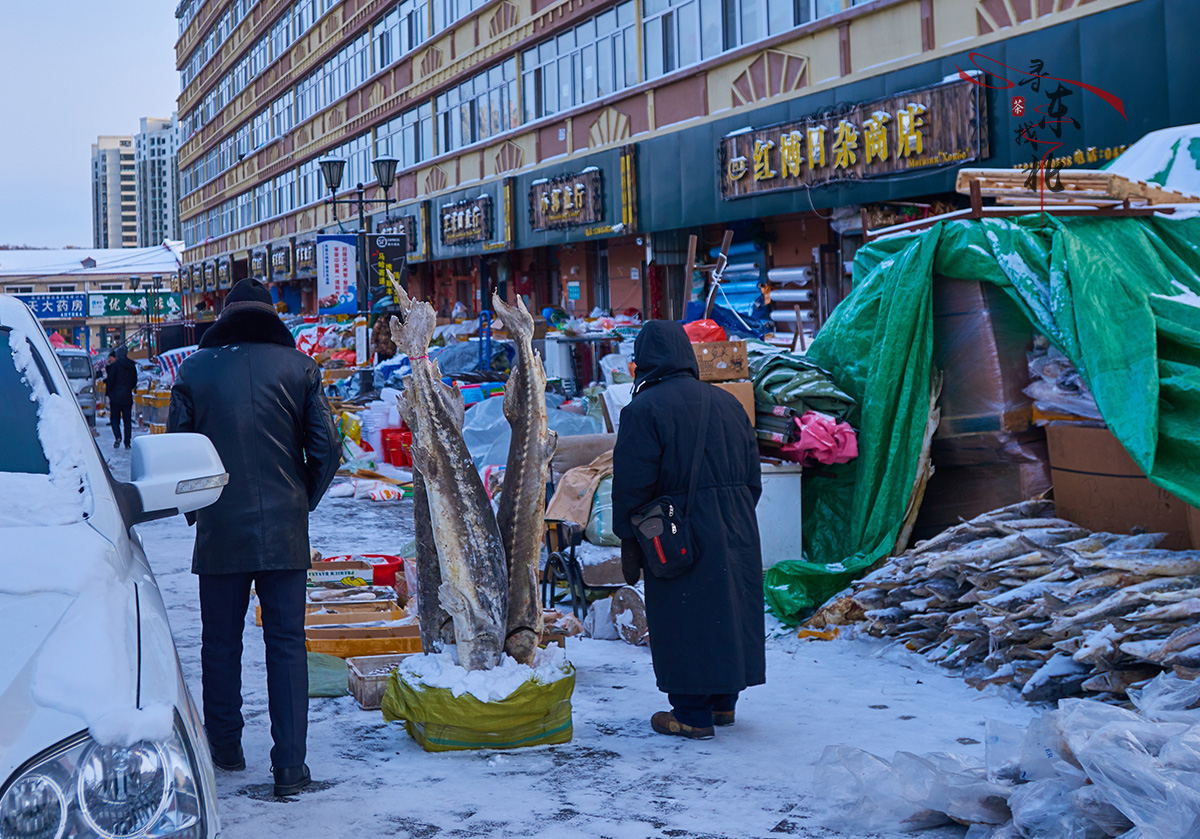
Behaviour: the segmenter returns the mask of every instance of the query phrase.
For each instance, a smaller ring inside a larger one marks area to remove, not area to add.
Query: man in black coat
[[[665,579],[646,574],[645,595],[653,664],[659,689],[666,693],[674,711],[654,713],[651,723],[656,732],[705,740],[713,736],[713,725],[733,725],[737,695],[746,687],[765,683],[765,636],[761,552],[755,509],[762,488],[756,438],[746,412],[734,396],[699,380],[698,365],[685,331],[677,322],[649,321],[635,341],[635,397],[621,414],[614,456],[613,510],[615,534],[622,539],[622,559],[627,583],[635,584],[645,564],[630,518],[640,507],[666,494],[686,509],[695,561],[681,576]],[[687,490],[698,437],[701,393],[710,390],[710,413],[695,497],[688,501]]]
[[[243,279],[230,291],[222,314],[202,338],[199,350],[182,363],[171,396],[167,431],[194,431],[211,439],[231,477],[218,502],[194,514],[197,530],[192,569],[199,577],[202,635],[203,708],[214,763],[223,770],[243,770],[241,696],[242,639],[252,582],[261,605],[273,747],[271,757],[276,796],[294,794],[310,782],[306,753],[308,686],[304,627],[305,593],[310,557],[308,518],[333,479],[340,462],[340,443],[316,363],[295,348],[294,340],[275,312],[269,291],[253,280]]]
[[[133,394],[137,384],[137,369],[135,363],[128,358],[125,346],[109,353],[106,371],[106,393],[110,414],[110,423],[114,433],[114,448],[118,448],[122,443],[121,427],[122,421],[124,430],[124,444],[126,449],[131,448]]]

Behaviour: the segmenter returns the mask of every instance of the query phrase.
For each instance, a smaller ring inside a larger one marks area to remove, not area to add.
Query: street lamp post
[[[130,277],[130,285],[133,291],[138,291],[141,283],[141,278],[135,275]],[[147,356],[149,359],[149,323],[150,325],[148,306],[146,308],[146,330],[147,352]]]
[[[163,283],[163,279],[161,274],[156,274],[152,277],[154,293],[150,304],[153,308],[157,317],[161,319],[161,313],[157,313],[160,303],[159,296]],[[149,347],[149,355],[153,357],[157,343],[156,336],[159,329],[159,321],[156,321]]]
[[[350,199],[336,199],[336,193],[341,184],[346,160],[328,155],[318,161],[324,181],[329,191],[325,204],[333,205],[335,220],[337,216],[337,204],[357,205],[359,221],[357,235],[359,258],[357,285],[358,314],[369,326],[370,296],[368,281],[367,231],[365,221],[365,204],[383,204],[386,213],[390,200],[389,192],[394,180],[398,162],[396,158],[388,156],[376,157],[372,163],[376,178],[384,192],[383,201],[374,200],[370,201],[365,200],[365,185],[360,182],[356,185],[357,197]],[[364,394],[373,388],[373,373],[363,370],[360,380],[360,394]],[[366,335],[357,335],[356,340],[366,343]],[[362,354],[364,358],[368,349],[364,346]]]

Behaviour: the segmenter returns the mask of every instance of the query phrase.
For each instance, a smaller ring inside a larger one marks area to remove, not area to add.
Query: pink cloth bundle
[[[809,411],[794,420],[799,428],[799,436],[797,440],[782,447],[781,452],[786,459],[802,463],[838,464],[847,462],[858,456],[858,450],[856,433],[850,425],[831,416],[817,411]]]

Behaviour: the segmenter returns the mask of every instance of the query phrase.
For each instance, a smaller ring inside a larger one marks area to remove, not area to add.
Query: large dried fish
[[[532,664],[542,632],[542,612],[538,580],[539,563],[544,532],[546,473],[555,448],[556,435],[548,429],[545,395],[546,378],[541,359],[532,348],[534,321],[520,297],[515,307],[508,306],[496,294],[493,303],[517,349],[517,364],[510,374],[505,390],[503,411],[512,431],[505,475],[505,488],[500,498],[497,520],[504,543],[508,566],[508,605],[505,650],[520,663]]]
[[[428,498],[431,525],[441,570],[440,603],[453,619],[459,662],[468,670],[490,669],[500,662],[507,623],[507,571],[503,544],[490,502],[460,433],[464,409],[461,394],[443,383],[436,364],[426,357],[436,322],[435,310],[425,302],[414,303],[397,285],[400,308],[405,317],[403,326],[394,316],[390,324],[394,343],[409,357],[413,369],[403,396],[405,414],[412,419],[414,467],[423,475]]]

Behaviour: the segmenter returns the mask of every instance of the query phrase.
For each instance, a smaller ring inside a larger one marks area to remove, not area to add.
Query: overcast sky
[[[176,0],[35,0],[6,4],[0,31],[0,243],[55,247],[92,245],[90,147],[99,135],[131,135],[137,132],[140,116],[170,117],[179,91],[173,52],[178,30],[174,14]]]

